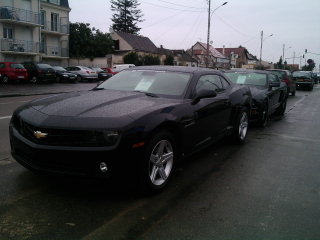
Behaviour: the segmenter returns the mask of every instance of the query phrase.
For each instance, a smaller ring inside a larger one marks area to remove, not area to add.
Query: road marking
[[[0,117],[0,120],[11,118],[13,116],[3,116],[5,117]]]
[[[15,102],[8,102],[0,103],[0,105],[11,104],[15,103],[19,103],[30,102],[28,101],[17,101]]]

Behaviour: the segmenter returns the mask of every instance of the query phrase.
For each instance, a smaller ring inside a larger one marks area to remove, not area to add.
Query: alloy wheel
[[[239,124],[239,136],[240,140],[244,140],[247,134],[248,126],[249,122],[247,113],[246,112],[242,112],[242,113]]]
[[[155,145],[151,152],[149,160],[149,177],[151,181],[152,184],[156,186],[160,186],[165,183],[169,176],[171,172],[173,165],[173,160],[174,156],[172,144],[167,140],[159,140]]]

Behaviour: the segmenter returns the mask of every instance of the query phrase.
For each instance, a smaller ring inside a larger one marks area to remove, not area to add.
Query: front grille
[[[15,128],[20,134],[29,140],[37,144],[44,145],[59,146],[82,147],[101,147],[112,146],[114,143],[109,142],[105,139],[103,131],[89,130],[80,130],[58,129],[52,129],[37,127],[22,120],[15,116],[13,119],[13,124]],[[47,135],[43,137],[36,137],[36,131]]]

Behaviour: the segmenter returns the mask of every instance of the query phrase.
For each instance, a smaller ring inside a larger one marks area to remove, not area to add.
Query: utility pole
[[[293,65],[294,65],[295,55],[295,51],[293,54]],[[293,67],[294,67],[295,66],[293,66]]]
[[[206,62],[206,66],[208,69],[209,65],[209,46],[210,30],[211,14],[211,0],[208,0],[208,23],[207,38],[207,49],[206,56],[207,54],[206,59],[207,57]]]
[[[261,41],[260,54],[260,58],[259,61],[261,66],[261,63],[262,59],[261,61],[262,56],[262,52],[263,38],[263,31],[261,31]]]
[[[283,52],[282,59],[283,69],[285,69],[284,62],[285,61],[284,58],[285,44],[283,44]]]

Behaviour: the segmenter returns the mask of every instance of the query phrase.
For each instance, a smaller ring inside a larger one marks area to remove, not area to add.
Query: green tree
[[[70,47],[69,52],[71,57],[79,58],[84,57],[94,58],[95,57],[103,57],[107,54],[113,52],[113,41],[110,36],[110,34],[104,33],[94,28],[90,29],[90,24],[86,23],[70,23]]]
[[[168,55],[167,57],[166,55],[166,58],[164,62],[164,65],[174,65],[174,57],[172,55]]]
[[[135,52],[130,52],[130,53],[124,56],[124,63],[127,64],[135,64],[136,66],[143,65],[139,62],[141,62],[140,58],[142,58]]]
[[[283,65],[282,61],[283,61],[281,56],[278,62],[274,64],[274,68],[277,69],[283,69]]]
[[[143,63],[143,65],[160,65],[160,58],[158,56],[146,55],[143,60],[144,60]]]
[[[111,27],[116,31],[124,32],[134,34],[138,34],[141,28],[140,29],[137,25],[138,23],[144,21],[141,19],[143,15],[140,9],[136,9],[139,7],[140,3],[139,4],[137,0],[111,0],[111,9],[114,13],[111,19],[113,23]]]

